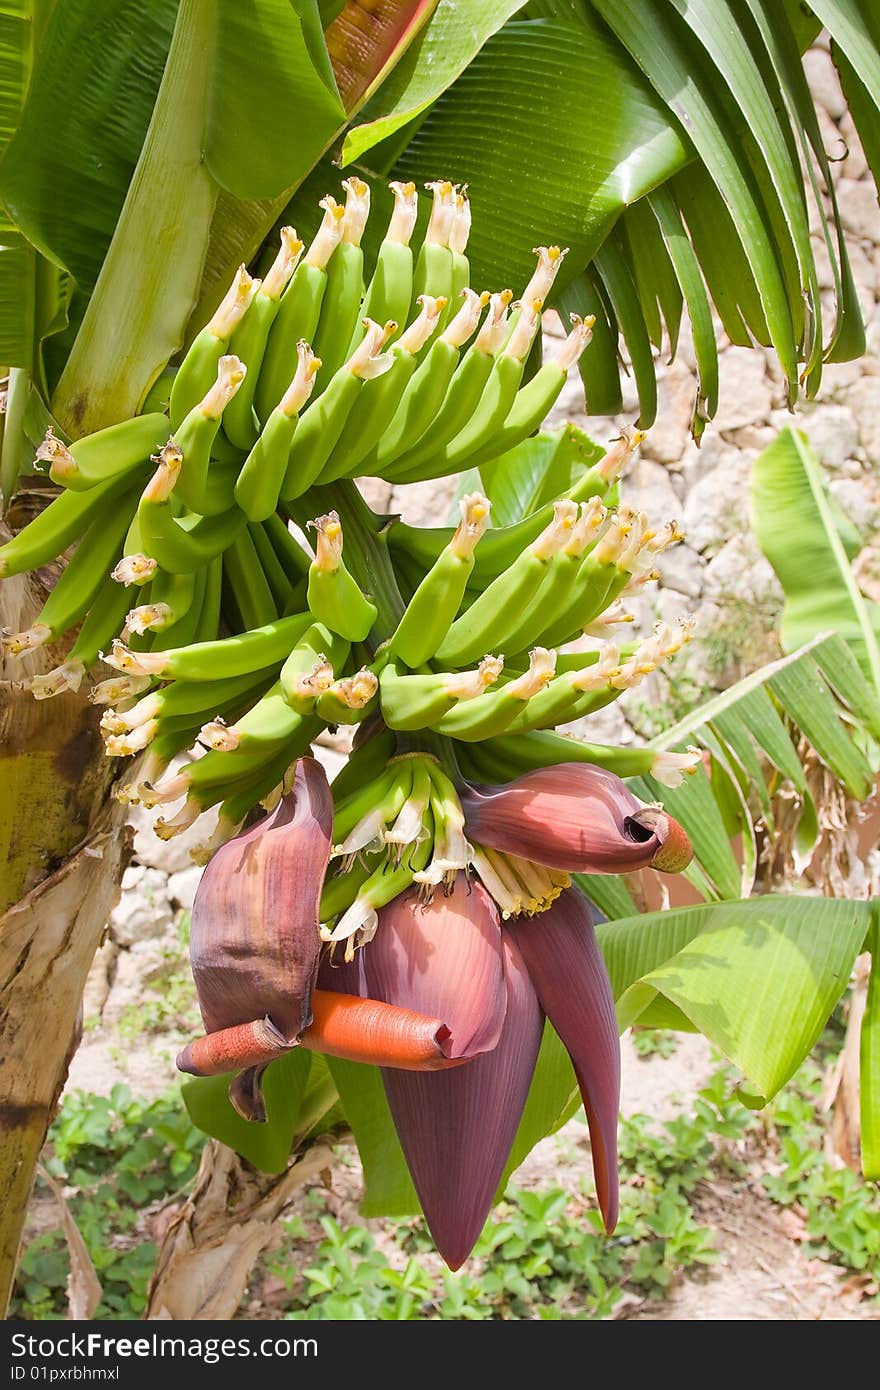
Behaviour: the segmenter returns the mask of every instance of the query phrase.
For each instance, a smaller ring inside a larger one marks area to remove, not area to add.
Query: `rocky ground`
[[[748,473],[759,452],[792,417],[784,407],[780,372],[770,353],[722,345],[720,408],[698,451],[687,434],[694,391],[694,364],[686,340],[677,360],[660,371],[658,420],[623,483],[624,498],[661,520],[680,517],[687,540],[662,560],[662,581],[651,597],[637,601],[639,626],[691,613],[700,632],[672,684],[632,693],[589,725],[592,740],[625,743],[650,730],[650,719],[673,717],[690,684],[721,689],[771,656],[780,598],[775,579],[748,531]],[[138,812],[135,856],[90,978],[85,1003],[83,1041],[71,1065],[69,1087],[106,1093],[121,1079],[138,1095],[158,1094],[173,1080],[173,1055],[196,1018],[185,962],[186,918],[201,872],[190,863],[188,835],[163,845],[152,835],[146,815]],[[861,562],[864,585],[880,598],[880,551],[875,547],[880,509],[880,218],[873,190],[827,54],[818,49],[809,56],[811,81],[822,102],[820,115],[834,171],[858,289],[868,327],[868,355],[858,363],[827,367],[819,400],[799,406],[796,417],[828,471],[835,496],[868,543]],[[775,1209],[749,1184],[727,1183],[700,1194],[699,1213],[717,1232],[722,1261],[709,1275],[684,1281],[660,1308],[629,1309],[626,1316],[674,1320],[854,1318],[862,1315],[853,1299],[841,1298],[838,1276],[805,1262]],[[663,1117],[675,1092],[691,1093],[707,1069],[706,1047],[699,1039],[688,1039],[671,1060],[638,1061],[627,1051],[624,1107]],[[443,483],[397,489],[372,481],[367,492],[374,506],[431,524],[449,509],[450,489]],[[638,415],[633,387],[627,387],[623,417],[586,420],[581,382],[573,374],[550,422],[573,420],[604,443]],[[551,1146],[529,1160],[526,1177],[559,1160]],[[819,261],[822,289],[831,294],[830,267],[820,246]],[[329,748],[322,752],[332,770],[340,756]]]

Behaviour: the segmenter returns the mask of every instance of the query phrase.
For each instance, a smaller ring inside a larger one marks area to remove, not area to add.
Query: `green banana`
[[[533,252],[538,258],[538,262],[529,281],[524,289],[517,306],[511,316],[509,328],[512,334],[518,323],[522,305],[530,304],[536,300],[545,303],[551,291],[563,261],[568,253],[568,248],[562,249],[556,245],[548,247],[541,246],[533,248]]]
[[[533,600],[546,576],[551,559],[570,539],[578,514],[578,506],[572,502],[563,500],[554,504],[553,519],[535,541],[520,554],[505,573],[494,580],[452,625],[437,651],[436,659],[444,664],[456,666],[477,660],[488,649],[501,647],[520,621],[522,612]]]
[[[466,291],[464,306],[435,343],[415,375],[388,432],[379,445],[367,471],[395,481],[406,481],[420,475],[420,470],[458,434],[473,414],[484,392],[495,362],[494,344],[504,325],[509,292],[489,297],[489,313],[474,343],[459,363],[458,349],[475,329],[487,296]]]
[[[264,626],[278,617],[279,613],[270,587],[261,565],[251,536],[246,526],[236,536],[223,555],[224,577],[228,585],[242,621],[242,627],[247,630]]]
[[[205,716],[248,696],[261,684],[252,672],[243,676],[200,682],[175,682],[144,695],[130,708],[123,711],[109,709],[101,719],[101,728],[110,756],[126,756],[142,749],[158,731],[173,731],[191,727],[195,720],[204,721]]]
[[[342,556],[343,542],[342,528],[337,512],[331,512],[309,523],[316,531],[316,555],[309,571],[307,598],[308,605],[316,619],[349,641],[364,641],[377,618],[377,609],[363,594],[345,566]]]
[[[276,510],[280,491],[287,469],[290,449],[298,423],[299,415],[311,395],[316,374],[322,366],[320,358],[315,357],[308,343],[301,339],[297,346],[297,370],[279,403],[272,411],[240,471],[234,489],[235,501],[251,521],[258,522],[268,520]]]
[[[147,603],[132,608],[126,619],[126,631],[142,635],[148,632],[162,633],[178,624],[195,602],[198,576],[192,573],[172,574],[163,570],[158,570],[150,586]]]
[[[393,364],[392,354],[381,352],[384,345],[397,326],[391,320],[383,326],[364,319],[366,332],[362,341],[346,364],[337,370],[324,391],[305,414],[295,433],[290,447],[286,473],[281,489],[281,497],[287,501],[301,496],[319,477],[336,445],[348,417],[366,381],[387,371]]]
[[[128,606],[128,596],[124,588],[114,583],[104,583],[90,607],[77,636],[63,663],[49,672],[33,676],[30,680],[31,694],[38,699],[50,698],[69,690],[78,690],[87,671],[96,664],[101,654],[123,627]]]
[[[416,589],[389,643],[389,649],[411,668],[421,667],[434,656],[447,634],[459,611],[466,586],[474,567],[474,551],[488,525],[490,502],[479,493],[466,494],[460,501],[461,520],[449,543]]]
[[[281,300],[269,333],[255,392],[255,409],[260,421],[265,422],[281,400],[291,381],[297,361],[297,347],[300,340],[314,341],[327,284],[327,266],[342,237],[346,209],[338,204],[332,196],[328,195],[318,204],[324,211],[323,221],[312,243],[298,266]]]
[[[511,734],[552,727],[590,713],[617,698],[619,692],[611,683],[619,673],[619,650],[609,643],[597,662],[586,664],[581,669],[560,674],[541,692],[520,711],[508,727]]]
[[[260,628],[222,639],[202,641],[189,646],[157,652],[132,652],[121,642],[115,643],[107,664],[126,674],[155,676],[164,679],[199,681],[260,671],[282,664],[304,632],[315,622],[310,612],[277,619]]]
[[[86,490],[119,475],[128,473],[140,465],[147,465],[153,453],[167,436],[168,420],[163,414],[151,413],[121,422],[78,440],[69,447],[62,444],[50,426],[36,453],[36,460],[50,463],[50,476],[54,482],[74,491]]]
[[[223,433],[233,446],[246,452],[252,448],[260,432],[254,409],[254,402],[258,378],[270,331],[278,311],[282,296],[295,271],[303,249],[303,244],[292,227],[281,227],[281,248],[259,287],[244,318],[234,332],[230,344],[230,351],[244,363],[247,374],[234,398],[230,400],[223,414]]]
[[[524,547],[531,544],[553,517],[553,503],[549,502],[515,524],[490,530],[481,545],[475,564],[475,576],[483,582],[502,574]],[[636,430],[625,430],[604,456],[584,472],[583,476],[564,496],[575,502],[587,501],[594,496],[603,498],[616,481],[626,463],[645,436]],[[391,550],[403,550],[423,568],[429,568],[450,540],[453,527],[412,527],[397,522],[389,530],[388,539]]]
[[[277,613],[284,613],[293,596],[293,587],[275,551],[263,526],[258,523],[249,523],[247,530],[257,555],[259,563],[270,589]]]
[[[319,726],[314,719],[302,719],[288,709],[287,713],[295,723],[288,737],[262,740],[247,745],[247,753],[238,747],[231,751],[210,751],[178,777],[185,783],[186,801],[180,811],[168,821],[161,817],[154,823],[154,831],[160,838],[169,839],[189,828],[206,809],[228,800],[242,790],[246,779],[250,779],[251,787],[269,782],[265,795],[278,783],[278,768],[288,768],[306,751]],[[146,805],[170,799],[165,791],[153,786],[146,788],[141,784],[140,795]],[[272,695],[271,690],[243,719],[249,719]]]
[[[282,667],[279,677],[284,698],[299,713],[307,713],[314,707],[315,701],[333,682],[336,672],[341,669],[348,655],[350,644],[320,623],[314,623],[301,637]]]
[[[246,525],[245,514],[235,507],[218,516],[202,517],[194,512],[179,518],[175,513],[172,496],[183,462],[180,450],[170,443],[157,456],[158,468],[142,493],[138,508],[138,521],[145,552],[161,567],[176,573],[195,570],[228,548]]]
[[[558,644],[542,641],[542,636],[553,623],[554,616],[568,605],[581,568],[585,551],[596,542],[599,531],[607,516],[606,509],[598,499],[594,498],[578,507],[576,520],[567,541],[551,559],[542,582],[530,602],[525,604],[519,620],[503,639],[510,654],[523,652],[540,640],[543,645],[554,646]]]
[[[656,750],[642,746],[618,748],[584,742],[580,739],[545,731],[538,731],[519,735],[506,734],[463,751],[458,761],[470,768],[481,768],[478,777],[508,781],[526,772],[547,766],[578,762],[588,763],[614,772],[621,778],[652,775],[659,756]],[[684,767],[693,766],[693,759],[679,754]]]
[[[221,418],[246,379],[247,369],[238,357],[230,354],[219,357],[216,379],[205,395],[188,413],[167,443],[180,451],[182,462],[175,485],[175,495],[185,507],[204,516],[217,515],[228,508],[232,500],[232,485],[239,466],[236,462],[212,465],[211,457],[212,449],[220,428]]]
[[[417,367],[417,355],[435,330],[445,305],[445,300],[420,296],[420,313],[390,350],[392,365],[382,376],[364,382],[318,481],[323,485],[340,477],[357,475],[361,464],[377,447],[395,415],[404,393]]]
[[[440,718],[433,727],[439,733],[457,740],[468,742],[480,741],[503,733],[529,707],[529,703],[553,680],[556,653],[539,647],[530,652],[530,666],[528,671],[496,692],[487,693],[458,706]]]
[[[418,301],[419,296],[426,294],[436,297],[443,297],[447,304],[451,302],[454,289],[454,279],[453,254],[449,246],[449,239],[456,213],[457,187],[447,181],[435,181],[425,185],[433,194],[432,209],[428,225],[416,263],[413,279],[413,293],[412,308]]]
[[[219,558],[193,575],[172,576],[163,571],[158,572],[150,591],[150,599],[156,592],[161,593],[173,580],[181,581],[181,593],[185,584],[191,583],[191,600],[187,608],[182,608],[174,621],[153,634],[149,649],[151,653],[166,650],[198,641],[203,630],[215,637],[219,620],[219,594],[221,562]]]
[[[313,343],[316,354],[325,364],[326,374],[319,386],[319,390],[330,381],[346,360],[349,346],[355,336],[364,295],[364,256],[360,245],[369,212],[370,200],[369,186],[357,177],[353,176],[343,181],[346,197],[341,241],[334,252],[327,267],[327,283],[318,324]]]
[[[413,256],[410,243],[418,215],[418,201],[414,183],[393,182],[389,185],[394,197],[394,208],[387,232],[380,246],[374,271],[364,299],[361,314],[381,323],[391,319],[403,325],[408,319],[412,295],[413,271]],[[357,329],[349,346],[348,356],[353,351],[361,335]]]
[[[554,359],[542,365],[531,380],[519,389],[501,428],[468,456],[469,467],[478,467],[483,463],[501,456],[530,436],[537,430],[557,399],[567,378],[568,369],[577,361],[590,342],[594,320],[592,315],[583,321],[573,314],[574,326]]]
[[[380,704],[383,718],[388,727],[396,731],[410,731],[433,726],[445,715],[465,702],[478,698],[499,678],[503,664],[502,659],[486,655],[474,671],[421,674],[407,674],[405,668],[393,661],[387,662],[380,673]]]
[[[0,578],[7,578],[45,565],[63,554],[65,550],[85,533],[93,521],[107,513],[106,504],[117,499],[131,487],[131,480],[124,474],[109,478],[84,492],[64,491],[10,540],[0,547]]]
[[[296,589],[300,581],[306,579],[311,561],[311,556],[298,542],[289,529],[287,523],[280,515],[274,513],[262,523],[266,533],[290,582]]]
[[[177,429],[189,413],[203,398],[216,380],[220,358],[227,353],[230,340],[235,329],[247,312],[260,284],[248,274],[245,266],[241,265],[236,273],[232,285],[208,324],[200,331],[189,348],[173,380],[170,395],[170,417],[172,433]]]
[[[9,655],[19,655],[57,639],[81,620],[103,588],[113,584],[108,574],[120,552],[127,528],[128,510],[123,506],[93,521],[66,565],[32,625],[22,632],[14,632],[5,627],[0,635],[4,652]]]
[[[534,305],[523,308],[517,327],[494,362],[483,391],[470,417],[460,430],[441,448],[431,439],[432,451],[417,474],[421,478],[438,477],[461,471],[471,463],[471,458],[477,455],[497,438],[512,408],[523,373],[526,359],[540,322],[540,304],[536,300]],[[414,476],[414,468],[408,467],[407,478]]]

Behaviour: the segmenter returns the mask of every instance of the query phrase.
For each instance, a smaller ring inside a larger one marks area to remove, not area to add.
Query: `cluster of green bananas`
[[[590,324],[577,319],[556,357],[521,382],[563,251],[539,247],[536,272],[516,304],[510,292],[477,294],[468,284],[469,201],[452,183],[434,183],[431,216],[417,257],[410,247],[418,209],[414,185],[393,184],[394,210],[368,285],[360,245],[370,205],[368,185],[350,178],[344,207],[325,197],[321,227],[307,252],[291,228],[262,282],[242,269],[208,325],[197,335],[172,380],[168,413],[148,413],[67,445],[50,430],[37,453],[63,491],[0,551],[0,577],[42,567],[78,544],[32,627],[2,635],[7,653],[21,653],[79,630],[61,666],[30,681],[38,699],[77,689],[101,657],[117,674],[92,686],[109,755],[146,754],[119,794],[153,805],[186,797],[179,814],[157,822],[158,834],[175,835],[211,806],[221,806],[219,827],[206,852],[236,830],[254,806],[272,796],[324,726],[363,724],[354,754],[337,784],[339,854],[352,871],[327,886],[326,920],[343,919],[355,896],[375,909],[414,879],[430,888],[461,866],[463,833],[454,785],[412,739],[449,740],[464,776],[499,777],[580,757],[579,746],[546,731],[603,707],[689,641],[690,629],[661,626],[648,640],[622,647],[610,636],[628,617],[618,600],[653,577],[656,554],[681,537],[672,521],[655,533],[644,514],[616,504],[616,479],[642,437],[630,429],[561,497],[509,527],[489,529],[490,502],[477,492],[463,497],[459,526],[431,530],[392,524],[385,549],[399,601],[394,623],[380,623],[368,583],[343,560],[343,523],[334,509],[310,521],[315,545],[307,551],[288,526],[317,512],[341,479],[371,474],[402,482],[455,473],[499,457],[536,431],[590,337]],[[585,747],[591,760],[620,772],[660,771],[656,754]],[[199,743],[206,752],[162,780],[174,757]],[[601,640],[593,650],[558,651],[585,634]],[[680,776],[680,765],[667,757],[666,776]]]

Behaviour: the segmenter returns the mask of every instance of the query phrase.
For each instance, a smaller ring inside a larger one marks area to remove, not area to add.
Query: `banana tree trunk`
[[[0,665],[0,913],[0,1147],[0,1310],[7,1306],[35,1165],[58,1099],[76,1041],[82,993],[88,971],[118,891],[129,848],[122,808],[106,801],[113,769],[103,755],[96,709],[74,693],[39,703],[21,683],[29,668],[17,664],[14,676]],[[30,579],[7,580],[0,589],[0,625],[26,626],[39,605],[39,589]],[[53,664],[58,652],[39,653],[41,670]]]

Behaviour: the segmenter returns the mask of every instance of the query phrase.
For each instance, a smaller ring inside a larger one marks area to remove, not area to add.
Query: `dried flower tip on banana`
[[[625,427],[603,457],[595,466],[601,476],[609,486],[616,482],[629,460],[646,437],[646,433],[633,427]]]
[[[346,364],[348,372],[364,381],[380,376],[394,364],[394,357],[392,353],[383,353],[382,349],[396,331],[398,324],[391,319],[382,326],[367,317],[362,321],[365,332],[364,337]]]
[[[629,623],[634,621],[634,615],[625,611],[619,601],[615,601],[610,608],[591,623],[582,629],[585,636],[601,639],[607,637],[609,629],[622,623]]]
[[[142,553],[136,553],[124,557],[120,560],[111,572],[111,578],[126,587],[135,586],[140,587],[151,581],[158,568],[156,560]]]
[[[620,649],[616,643],[606,642],[601,649],[598,662],[573,673],[570,681],[572,688],[581,693],[587,693],[607,688],[620,673]]]
[[[461,519],[449,543],[450,551],[456,558],[466,560],[472,557],[478,543],[487,529],[491,507],[491,501],[480,493],[470,493],[463,496],[460,500]]]
[[[230,728],[222,718],[218,717],[202,726],[197,736],[197,741],[203,746],[213,751],[233,751],[239,746],[240,736],[236,730]]]
[[[577,518],[572,528],[568,539],[562,548],[564,553],[575,558],[583,554],[587,547],[597,541],[601,529],[608,519],[607,509],[598,498],[595,497],[580,505]]]
[[[284,225],[280,230],[281,245],[274,261],[264,278],[260,290],[261,294],[271,300],[278,300],[289,282],[302,255],[304,244],[293,227]]]
[[[535,299],[544,301],[552,288],[563,261],[568,252],[568,248],[539,246],[533,249],[533,253],[538,257],[538,263],[532,276],[522,294],[522,300],[527,303]]]
[[[355,175],[343,181],[342,186],[346,193],[346,199],[343,222],[342,241],[359,247],[370,211],[370,186]]]
[[[81,661],[71,660],[46,673],[31,677],[29,684],[30,691],[35,699],[47,699],[68,691],[78,691],[85,673],[85,667]]]
[[[334,573],[340,568],[343,546],[343,530],[337,511],[332,511],[308,522],[308,527],[316,532],[315,553],[315,564],[320,571],[330,574]]]
[[[563,372],[567,372],[569,368],[577,362],[592,340],[592,331],[595,321],[594,316],[590,315],[583,319],[574,313],[570,315],[572,327],[557,354],[555,360],[556,367]]]
[[[169,625],[175,614],[168,603],[159,602],[137,606],[128,612],[125,622],[124,635],[133,632],[141,635],[148,631],[160,631]]]
[[[386,234],[386,240],[408,246],[415,228],[418,215],[418,199],[415,182],[404,183],[396,181],[390,183],[389,187],[394,197],[394,207]]]
[[[522,303],[515,326],[504,349],[504,355],[524,363],[530,351],[540,323],[543,301],[536,298]]]
[[[151,681],[149,676],[126,675],[109,678],[96,684],[91,690],[88,697],[90,703],[97,705],[116,705],[142,694],[149,686]]]
[[[37,622],[27,629],[17,632],[9,628],[3,628],[0,632],[0,644],[6,655],[18,656],[42,646],[52,639],[53,633],[52,628],[45,624]]]
[[[200,414],[208,420],[219,420],[224,410],[238,390],[245,378],[247,371],[245,364],[235,355],[229,354],[220,357],[217,370],[217,378],[197,407]]]
[[[156,820],[153,827],[155,834],[161,839],[167,841],[189,829],[198,819],[202,812],[202,806],[194,799],[188,799],[174,817],[167,821],[161,817]]]
[[[113,757],[124,757],[129,756],[146,748],[153,738],[158,730],[158,722],[154,720],[149,720],[134,729],[123,733],[107,735],[104,744],[106,755]]]
[[[447,326],[441,335],[441,339],[452,347],[459,348],[475,333],[483,309],[489,302],[491,297],[487,291],[478,294],[467,286],[461,292],[460,297],[464,302]]]
[[[451,673],[444,682],[445,693],[451,698],[461,701],[466,701],[477,697],[497,681],[502,673],[504,665],[504,658],[487,654],[475,670]]]
[[[297,343],[297,368],[293,378],[279,404],[279,410],[288,417],[297,416],[312,394],[315,377],[322,365],[321,359],[315,356],[309,343],[302,339]]]
[[[689,747],[685,753],[663,751],[657,754],[651,766],[651,776],[668,788],[674,789],[681,785],[685,776],[694,775],[702,760],[701,750],[696,747]]]
[[[434,245],[448,248],[453,223],[457,209],[457,188],[450,181],[434,181],[425,184],[425,188],[433,194],[432,209],[424,240],[424,246]]]
[[[536,559],[547,561],[560,551],[570,539],[578,519],[579,509],[578,504],[569,499],[561,499],[554,503],[554,514],[553,519],[531,546],[531,553]]]
[[[508,312],[513,296],[509,289],[490,295],[489,308],[486,318],[475,340],[475,347],[479,352],[493,356],[501,349],[508,335]]]
[[[252,278],[243,264],[238,269],[232,284],[207,326],[209,332],[220,341],[227,342],[248,309],[261,284],[260,280]]]
[[[527,701],[546,687],[554,677],[557,655],[555,650],[536,647],[529,652],[529,669],[505,687],[504,693],[518,700]]]
[[[327,195],[318,202],[325,214],[321,225],[305,256],[305,263],[318,269],[325,269],[332,255],[342,238],[346,211],[345,206],[338,204],[331,195]]]
[[[63,482],[66,477],[76,474],[78,470],[75,459],[63,442],[56,437],[53,427],[49,426],[46,430],[44,438],[37,448],[35,455],[35,462],[44,462],[49,464],[52,471],[57,480]]]
[[[448,238],[448,246],[453,253],[461,255],[465,253],[470,234],[472,221],[470,203],[464,186],[461,191],[457,192],[455,202],[455,209],[451,222]]]
[[[434,297],[427,295],[419,295],[417,301],[420,306],[420,314],[399,338],[397,347],[415,356],[420,351],[432,334],[448,302],[445,296]]]
[[[334,682],[328,688],[328,692],[335,696],[345,707],[354,710],[363,709],[378,691],[378,680],[374,673],[367,668],[363,668],[351,676]]]

